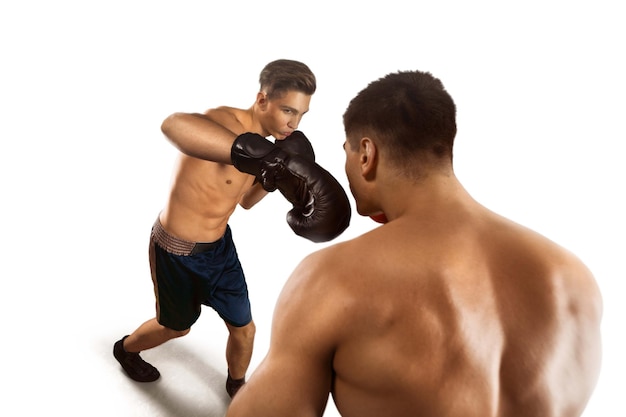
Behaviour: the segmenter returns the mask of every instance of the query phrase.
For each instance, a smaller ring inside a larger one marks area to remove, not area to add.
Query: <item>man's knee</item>
[[[250,341],[254,339],[256,331],[256,327],[254,322],[250,322],[250,323],[244,326],[238,327],[230,325],[227,325],[231,336],[243,342]]]
[[[186,335],[190,332],[190,328],[188,328],[184,330],[177,330],[169,328],[164,326],[164,328],[168,335],[170,339],[178,338]]]

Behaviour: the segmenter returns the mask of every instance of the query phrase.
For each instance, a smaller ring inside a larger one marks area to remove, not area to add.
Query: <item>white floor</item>
[[[224,323],[212,309],[204,307],[200,318],[188,335],[142,353],[143,357],[159,369],[162,378],[153,383],[138,383],[129,379],[112,355],[113,343],[154,315],[154,299],[147,258],[147,240],[152,218],[144,216],[128,227],[120,227],[111,222],[98,226],[96,232],[80,222],[94,222],[93,219],[74,218],[72,237],[64,237],[59,245],[34,248],[33,252],[16,251],[7,255],[17,267],[13,278],[5,289],[0,307],[3,335],[0,378],[4,381],[0,404],[0,415],[14,417],[50,414],[71,416],[166,417],[223,416],[230,400],[224,388],[226,373],[225,348],[227,333]],[[232,222],[235,239],[247,276],[257,333],[253,358],[248,374],[250,375],[267,350],[273,307],[284,282],[299,260],[309,252],[320,247],[295,236],[282,221],[284,214],[268,213],[264,210],[276,211],[269,204],[260,214],[234,217]],[[88,242],[90,233],[106,234],[107,238],[82,245],[75,242]],[[272,247],[260,245],[261,236],[272,234]],[[257,223],[263,216],[277,216],[274,222]],[[338,415],[331,401],[325,416]],[[126,235],[118,240],[110,238],[125,229]],[[287,242],[283,248],[279,242]]]
[[[229,397],[224,388],[226,377],[226,368],[223,351],[226,335],[215,320],[207,318],[198,323],[187,337],[171,341],[157,348],[145,352],[141,355],[160,370],[162,377],[153,383],[138,383],[129,379],[111,355],[111,341],[102,339],[102,347],[98,347],[101,363],[107,367],[104,375],[115,389],[113,394],[121,397],[115,409],[107,410],[116,415],[141,416],[217,416],[223,416],[229,403]],[[207,317],[214,312],[205,310]]]

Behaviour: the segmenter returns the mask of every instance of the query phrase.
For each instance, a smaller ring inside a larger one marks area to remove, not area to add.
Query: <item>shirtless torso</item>
[[[182,239],[199,242],[211,242],[220,238],[224,233],[228,220],[238,204],[247,209],[253,206],[268,193],[258,184],[254,184],[252,176],[237,170],[230,162],[230,148],[236,136],[246,132],[254,132],[266,137],[271,135],[278,140],[283,140],[297,128],[304,114],[308,111],[311,96],[294,89],[271,101],[259,96],[252,108],[244,110],[225,106],[210,110],[203,114],[176,113],[165,120],[162,129],[170,141],[182,151],[174,172],[169,198],[160,216],[161,223],[168,232]]]
[[[277,304],[270,350],[247,387],[262,404],[246,399],[246,404],[233,404],[230,416],[247,415],[245,410],[257,410],[249,415],[262,415],[265,399],[279,393],[286,402],[268,409],[277,415],[321,416],[329,392],[343,417],[422,416],[453,417],[567,417],[580,415],[595,385],[600,363],[599,324],[601,317],[601,298],[591,273],[574,255],[540,235],[497,215],[477,203],[459,186],[450,185],[453,192],[428,194],[428,187],[417,192],[398,193],[398,214],[393,212],[392,221],[357,238],[316,252],[305,258],[289,279]]]
[[[574,256],[535,233],[482,209],[469,209],[464,217],[457,217],[453,224],[435,219],[440,215],[402,220],[380,228],[331,254],[336,261],[325,259],[327,265],[345,265],[340,279],[332,278],[330,298],[343,305],[342,311],[335,310],[334,338],[337,347],[333,356],[333,396],[343,416],[454,416],[475,417],[578,416],[582,412],[597,376],[600,347],[596,344],[600,309],[599,294],[590,273]],[[393,242],[411,242],[401,248]]]
[[[265,193],[261,187],[251,188],[254,180],[252,176],[239,171],[231,165],[192,157],[182,153],[178,157],[174,172],[169,197],[165,206],[160,215],[160,220],[166,230],[172,234],[186,240],[200,242],[213,242],[223,235],[230,217],[242,199],[256,195],[258,201]],[[255,129],[245,111],[227,107],[210,110],[200,116],[219,124],[235,134],[239,134]]]

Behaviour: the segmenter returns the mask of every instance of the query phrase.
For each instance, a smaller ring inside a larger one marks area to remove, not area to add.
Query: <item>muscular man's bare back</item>
[[[452,225],[429,220],[401,220],[377,229],[346,245],[339,245],[322,256],[323,263],[334,270],[330,280],[314,284],[327,297],[322,307],[334,322],[335,334],[327,334],[330,343],[338,346],[333,357],[333,395],[339,411],[346,417],[389,416],[476,416],[576,416],[586,405],[589,381],[595,381],[600,347],[587,342],[599,340],[596,333],[601,309],[598,291],[589,271],[572,255],[546,239],[509,221],[484,211],[478,217],[459,219]],[[325,267],[314,263],[312,280],[319,281]],[[391,243],[403,240],[404,236],[408,245],[400,249]]]
[[[586,405],[598,375],[601,351],[600,342],[601,298],[592,274],[574,255],[544,237],[484,208],[461,189],[430,192],[426,188],[399,196],[404,205],[397,211],[385,210],[392,221],[354,239],[314,252],[302,261],[286,283],[275,310],[270,350],[248,385],[255,398],[280,398],[275,403],[261,401],[235,402],[231,415],[300,415],[321,416],[329,391],[343,417],[421,416],[454,417],[578,417]]]

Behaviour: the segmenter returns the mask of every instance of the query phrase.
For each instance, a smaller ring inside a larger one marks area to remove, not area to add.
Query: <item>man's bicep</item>
[[[166,118],[163,122],[161,126],[162,131],[172,144],[183,153],[193,157],[219,163],[231,164],[231,148],[236,136],[233,132],[219,123],[203,115],[195,113],[174,113]]]

